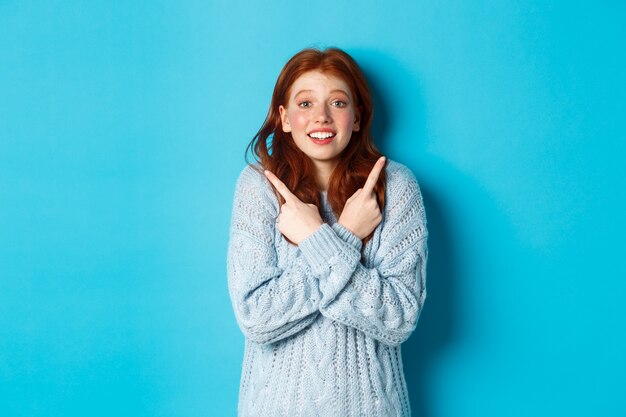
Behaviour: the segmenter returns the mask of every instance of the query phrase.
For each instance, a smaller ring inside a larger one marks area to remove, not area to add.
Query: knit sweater
[[[411,412],[403,368],[400,345],[414,331],[426,297],[427,230],[425,213],[420,190],[414,175],[406,166],[388,159],[385,167],[387,178],[385,207],[381,210],[383,218],[366,245],[348,229],[339,224],[323,192],[320,213],[325,223],[298,245],[290,244],[276,227],[275,221],[280,211],[279,203],[259,164],[255,163],[259,172],[247,165],[238,177],[234,198],[227,258],[228,286],[236,320],[245,337],[245,347],[240,384],[238,412],[240,417],[379,417],[410,416]]]

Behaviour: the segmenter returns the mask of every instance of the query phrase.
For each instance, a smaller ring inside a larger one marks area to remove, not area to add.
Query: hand
[[[324,222],[321,217],[317,206],[313,204],[307,204],[298,199],[278,177],[274,175],[271,171],[265,170],[265,175],[283,197],[286,202],[281,206],[279,215],[277,219],[277,225],[280,232],[290,240],[298,245],[309,236],[318,230]]]
[[[368,236],[382,220],[382,215],[373,190],[378,180],[379,175],[385,164],[386,159],[384,156],[379,158],[373,167],[369,175],[363,188],[359,188],[346,202],[338,222],[343,226],[349,230],[361,240]]]

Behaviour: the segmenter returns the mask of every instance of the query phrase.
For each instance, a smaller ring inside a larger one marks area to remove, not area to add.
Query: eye
[[[303,102],[298,103],[298,106],[302,108],[307,108],[311,106],[311,102],[307,100],[301,101]]]
[[[341,100],[335,100],[332,104],[336,107],[343,108],[347,106],[347,103],[345,101]]]

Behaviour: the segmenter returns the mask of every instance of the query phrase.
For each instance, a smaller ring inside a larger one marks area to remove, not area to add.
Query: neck
[[[330,177],[337,163],[336,161],[314,161],[316,169],[316,180],[318,187],[320,191],[327,191]]]

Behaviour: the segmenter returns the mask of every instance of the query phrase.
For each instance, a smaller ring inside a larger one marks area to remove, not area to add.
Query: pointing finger
[[[375,186],[378,180],[380,173],[384,167],[386,160],[385,156],[381,156],[374,165],[369,175],[363,188],[363,192],[372,193]]]
[[[299,201],[299,200],[278,177],[269,170],[265,170],[264,172],[269,181],[272,183],[277,190],[284,198],[287,203]]]

